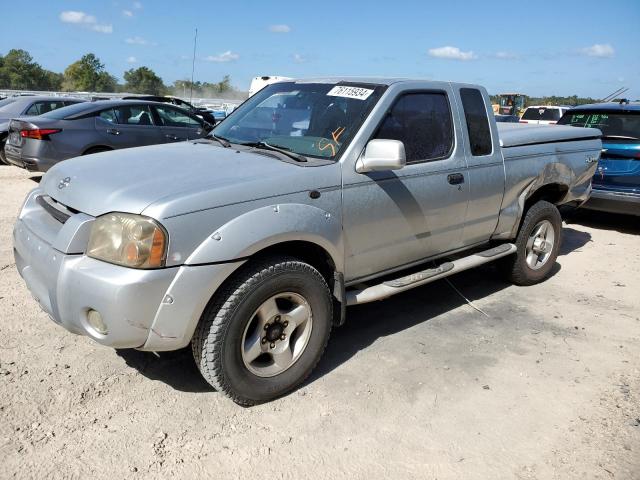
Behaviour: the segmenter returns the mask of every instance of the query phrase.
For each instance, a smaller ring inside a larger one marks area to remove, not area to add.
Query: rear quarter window
[[[471,88],[462,88],[460,91],[469,139],[472,156],[482,156],[491,154],[492,150],[492,141],[486,107],[481,93],[479,90]]]

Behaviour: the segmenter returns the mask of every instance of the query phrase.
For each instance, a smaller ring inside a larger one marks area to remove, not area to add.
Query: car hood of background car
[[[184,142],[173,144],[128,149],[83,156],[62,162],[50,169],[41,181],[41,187],[52,198],[70,208],[95,216],[116,211],[148,215],[159,219],[216,207],[338,185],[340,178],[338,165],[332,164],[313,168],[314,160],[302,166],[265,155],[218,146],[216,142]]]

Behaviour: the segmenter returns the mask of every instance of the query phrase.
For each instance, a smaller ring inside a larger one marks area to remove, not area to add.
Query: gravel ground
[[[564,226],[564,243],[553,278],[538,286],[521,288],[502,283],[491,266],[464,273],[381,302],[350,308],[346,327],[336,330],[318,369],[301,389],[282,399],[253,408],[241,408],[213,390],[200,378],[188,350],[159,355],[126,350],[114,351],[73,335],[52,323],[32,299],[12,264],[11,229],[22,200],[38,178],[4,165],[0,169],[0,369],[0,478],[162,478],[166,477],[255,478],[542,479],[640,479],[640,220],[586,212],[571,216]],[[469,306],[452,285],[480,310]]]

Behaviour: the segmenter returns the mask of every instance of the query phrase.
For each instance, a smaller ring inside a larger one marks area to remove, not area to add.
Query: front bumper
[[[32,231],[23,220],[18,219],[13,232],[16,267],[36,300],[53,321],[74,333],[87,336],[101,344],[116,348],[136,348],[155,351],[180,349],[189,343],[201,315],[212,294],[230,273],[243,263],[237,262],[217,265],[185,266],[152,270],[140,270],[118,266],[90,258],[82,254],[65,254],[55,249]],[[87,315],[90,309],[100,312],[109,332],[104,335],[95,330],[88,322]]]
[[[581,208],[606,212],[640,216],[640,194],[618,192],[605,190],[594,188],[588,201],[583,204]]]

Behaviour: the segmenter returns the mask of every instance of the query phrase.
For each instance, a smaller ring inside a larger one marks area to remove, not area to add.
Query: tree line
[[[191,82],[187,80],[179,80],[170,85],[165,85],[162,79],[150,68],[143,66],[125,71],[123,75],[124,83],[120,83],[117,78],[106,70],[105,66],[95,54],[91,53],[86,54],[66,68],[62,74],[48,70],[39,65],[26,50],[12,49],[5,55],[0,55],[0,89],[21,90],[50,91],[122,92],[155,95],[174,94],[180,96],[242,98],[244,93],[236,90],[231,83],[231,78],[227,75],[219,82]]]

